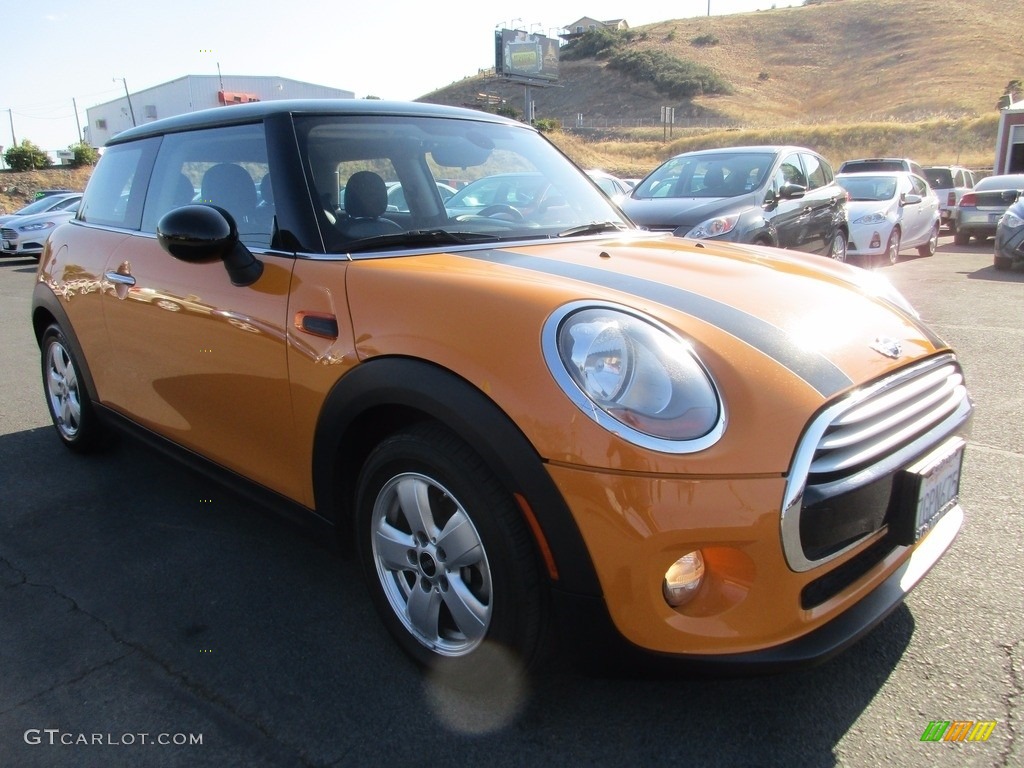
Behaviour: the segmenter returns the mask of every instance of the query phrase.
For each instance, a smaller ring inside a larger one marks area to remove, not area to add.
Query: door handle
[[[114,283],[129,286],[134,286],[136,282],[135,278],[129,274],[124,274],[114,271],[106,271],[104,275],[106,279]]]

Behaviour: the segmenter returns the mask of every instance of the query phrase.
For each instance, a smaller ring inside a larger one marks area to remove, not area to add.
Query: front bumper
[[[1024,226],[1013,229],[1002,227],[997,232],[995,244],[995,256],[1009,260],[1011,264],[1019,264],[1024,263]]]
[[[962,526],[964,511],[957,505],[947,513],[922,541],[865,596],[846,610],[802,635],[756,650],[707,654],[670,654],[641,647],[631,642],[616,629],[605,604],[601,599],[555,592],[554,603],[562,622],[560,626],[563,639],[579,663],[597,672],[644,669],[661,674],[678,672],[716,675],[770,673],[821,663],[845,650],[873,629],[901,604],[906,596],[948,549]]]

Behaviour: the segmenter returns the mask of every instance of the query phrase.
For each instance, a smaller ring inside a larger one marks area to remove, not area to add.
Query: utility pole
[[[8,109],[12,139],[12,146],[17,146],[17,141],[14,129],[13,117],[13,113],[11,109]]]
[[[136,126],[136,122],[128,88],[126,81],[126,78],[116,78],[112,78],[115,82],[119,80],[123,83],[131,117],[133,127]]]
[[[75,98],[72,99],[73,104],[73,108],[75,115],[77,132],[78,136],[78,141],[80,145],[83,141],[82,132],[79,117],[77,110],[77,106]]]

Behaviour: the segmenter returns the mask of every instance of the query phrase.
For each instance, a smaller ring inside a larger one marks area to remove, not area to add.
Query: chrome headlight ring
[[[715,382],[689,342],[659,321],[625,306],[605,302],[579,301],[562,306],[547,319],[542,332],[542,350],[550,373],[571,401],[584,413],[607,430],[640,447],[666,453],[683,454],[704,450],[719,441],[727,425],[724,405]]]

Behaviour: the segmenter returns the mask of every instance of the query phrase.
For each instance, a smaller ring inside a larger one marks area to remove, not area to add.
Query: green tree
[[[5,159],[9,167],[16,171],[24,171],[48,167],[52,164],[48,155],[31,141],[25,139],[20,144],[10,147],[5,154]]]
[[[68,150],[72,152],[74,156],[72,163],[74,167],[89,166],[95,165],[98,161],[99,157],[98,151],[86,142],[83,141],[75,144],[69,145]]]

